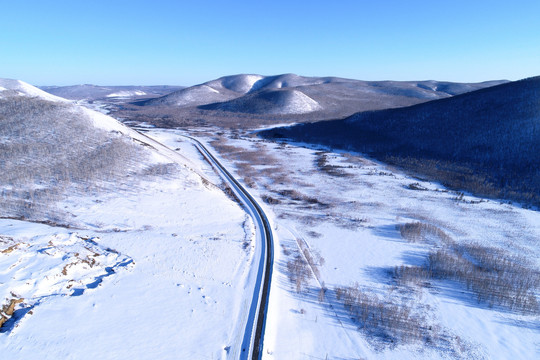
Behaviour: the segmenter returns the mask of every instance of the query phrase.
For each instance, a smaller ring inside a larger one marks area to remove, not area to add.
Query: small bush
[[[329,164],[328,161],[328,157],[327,153],[323,152],[318,152],[317,154],[316,165],[319,170],[324,173],[331,176],[338,177],[348,177],[352,175],[342,170],[342,167]]]
[[[308,282],[311,277],[311,272],[308,265],[307,261],[303,259],[302,255],[298,255],[293,258],[287,262],[287,268],[290,281],[294,284],[296,292],[299,293],[306,287]]]
[[[222,190],[229,198],[230,199],[240,204],[242,203],[233,190],[228,183],[223,182],[220,187]]]
[[[412,183],[407,186],[408,189],[413,190],[423,191],[427,191],[427,188],[426,188],[418,183],[419,182],[414,182],[416,183]]]
[[[396,226],[400,233],[403,238],[411,242],[415,242],[424,241],[431,239],[437,241],[441,241],[445,243],[452,241],[449,235],[437,227],[432,225],[420,222],[414,222],[412,223],[400,224]]]
[[[317,198],[308,196],[308,195],[303,194],[296,190],[284,189],[286,190],[282,190],[278,191],[278,194],[282,196],[290,199],[294,201],[297,201],[305,203],[312,205],[317,205],[323,207],[328,207],[329,205],[318,200]]]
[[[264,202],[271,205],[276,205],[281,203],[281,201],[280,200],[267,195],[262,195],[261,197]]]

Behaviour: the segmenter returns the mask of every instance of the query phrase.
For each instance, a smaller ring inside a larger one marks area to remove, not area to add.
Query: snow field
[[[224,164],[232,169],[236,167],[237,177],[242,180],[246,172],[253,174],[249,190],[259,199],[273,219],[276,234],[276,257],[265,341],[264,359],[296,358],[376,358],[393,359],[416,358],[534,358],[538,356],[540,337],[536,316],[509,311],[481,302],[463,284],[450,280],[430,280],[430,286],[397,286],[391,274],[396,266],[422,266],[427,260],[428,254],[439,246],[432,241],[409,242],[400,235],[399,225],[418,222],[432,225],[445,233],[458,244],[471,244],[504,250],[513,256],[525,255],[538,271],[540,228],[540,216],[538,212],[491,200],[480,199],[450,191],[437,184],[409,177],[393,169],[366,158],[288,145],[281,145],[246,136],[228,139],[221,147],[231,152],[220,154]],[[407,341],[392,345],[380,337],[358,328],[362,325],[351,319],[349,313],[336,297],[335,288],[351,286],[357,283],[363,293],[394,305],[405,305],[427,325],[433,327],[435,345],[426,344],[424,340]],[[310,251],[319,252],[326,261],[318,267],[319,277],[313,275],[299,294],[290,279],[287,263],[302,253],[301,242],[306,243]],[[237,155],[241,153],[243,158],[252,158],[254,171],[249,170]],[[322,281],[327,289],[325,302],[317,301]],[[278,202],[264,204],[262,200],[269,197]],[[413,190],[416,183],[427,190]]]
[[[98,198],[75,195],[62,202],[61,207],[73,215],[80,237],[100,238],[99,249],[114,249],[120,256],[133,261],[133,265],[119,269],[95,287],[75,297],[67,291],[42,301],[15,323],[11,331],[0,337],[0,352],[9,359],[52,359],[65,358],[88,359],[115,359],[131,357],[139,359],[218,358],[227,357],[227,348],[241,337],[237,324],[243,310],[244,297],[252,295],[245,291],[247,274],[252,258],[253,225],[240,207],[229,199],[212,184],[204,185],[198,176],[182,167],[174,176],[147,178],[130,191],[124,189],[116,194],[111,192]],[[29,243],[27,250],[35,257],[43,242],[56,238],[71,239],[73,230],[17,222],[17,233],[6,223],[1,223],[0,234]],[[71,261],[69,257],[63,261],[53,256],[54,261],[44,269],[35,266],[46,263],[40,261],[26,271],[28,280],[46,284],[38,288],[53,290],[44,281],[50,272],[61,273],[64,263]],[[77,267],[75,280],[84,279],[81,288],[101,273],[95,266],[92,273]],[[31,305],[37,295],[20,292],[27,297],[21,307]],[[3,282],[11,288],[12,280],[3,276]],[[70,248],[68,255],[79,251],[79,257],[84,256],[80,250]],[[8,256],[11,262],[18,253],[14,251]],[[0,261],[7,261],[4,254],[0,254]]]

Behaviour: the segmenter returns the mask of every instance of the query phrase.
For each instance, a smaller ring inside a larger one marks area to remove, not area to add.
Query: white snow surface
[[[142,96],[147,94],[145,92],[140,90],[129,91],[125,90],[127,91],[122,91],[114,93],[109,94],[105,97],[117,97],[124,98],[136,96]]]
[[[299,90],[289,89],[283,90],[269,90],[262,93],[254,93],[226,102],[217,105],[217,108],[228,111],[249,113],[280,114],[301,114],[308,113],[322,109],[322,105]]]
[[[53,234],[45,234],[37,229],[46,230],[45,226],[29,226],[23,222],[0,220],[0,228],[13,227],[17,228],[28,227],[25,237],[18,236],[17,232],[9,229],[8,233],[15,233],[15,237],[5,236],[0,236],[0,246],[4,255],[0,258],[0,268],[8,270],[3,274],[11,281],[0,284],[0,299],[13,298],[12,293],[27,300],[24,307],[31,308],[50,297],[70,295],[80,296],[88,289],[92,289],[98,286],[104,278],[121,268],[132,264],[132,260],[110,249],[105,249],[99,245],[100,238],[82,237],[73,232],[68,232],[62,229]]]
[[[292,90],[292,92],[285,103],[284,106],[277,110],[276,113],[283,114],[301,114],[313,112],[323,108],[314,100],[300,91],[296,90]]]
[[[243,210],[214,186],[222,181],[194,147],[176,131],[148,129],[153,141],[107,116],[88,109],[73,109],[92,119],[97,127],[126,134],[157,149],[151,159],[155,164],[173,161],[182,165],[177,175],[142,180],[132,191],[112,191],[99,197],[74,195],[59,205],[73,215],[74,229],[14,220],[0,220],[0,309],[12,299],[24,299],[0,334],[1,359],[208,359],[229,358],[227,349],[242,336],[238,321],[248,307],[247,276],[253,255],[254,226]],[[391,347],[374,345],[336,299],[333,288],[356,283],[369,294],[398,296],[386,271],[400,265],[421,265],[430,250],[427,244],[406,242],[395,225],[419,221],[437,226],[459,243],[476,243],[525,255],[540,268],[540,212],[494,201],[487,201],[467,195],[462,197],[438,184],[412,178],[370,159],[326,150],[326,163],[346,175],[330,175],[317,167],[322,150],[278,144],[251,137],[237,137],[227,143],[255,154],[261,163],[252,165],[254,185],[247,187],[268,213],[275,232],[275,259],[263,359],[418,359],[470,358],[475,359],[531,359],[540,357],[540,330],[538,316],[522,315],[492,309],[479,302],[458,283],[439,281],[410,294],[411,302],[453,339],[444,351],[414,343]],[[310,278],[307,291],[297,293],[289,280],[286,265],[303,248],[314,255],[318,251],[326,260]],[[42,91],[16,80],[0,80],[0,94],[12,90],[18,95],[43,97]],[[223,154],[217,156],[242,181],[246,182],[245,163],[232,161]],[[291,199],[279,193],[291,189],[328,206]],[[294,109],[307,109],[318,105],[298,96]],[[323,285],[329,289],[326,302],[317,302],[317,292]],[[281,203],[270,205],[262,201],[263,196],[275,197]],[[419,191],[407,187],[415,182],[428,190]],[[206,94],[217,91],[201,88]],[[204,141],[211,146],[211,136]]]
[[[0,352],[2,359],[157,359],[210,359],[226,358],[228,349],[242,338],[243,330],[238,324],[253,295],[246,288],[246,278],[253,254],[252,242],[254,235],[253,223],[242,209],[212,184],[203,184],[199,175],[183,166],[176,175],[146,179],[130,191],[124,189],[96,196],[73,195],[59,205],[73,215],[74,229],[10,220],[0,220],[0,308],[13,299],[24,298],[23,303],[18,304],[11,324],[0,332]],[[178,158],[166,153],[167,158],[179,162],[187,155],[197,154],[191,143],[174,140],[174,147],[178,149]],[[208,164],[195,157],[199,172],[207,174],[211,182],[220,182]],[[164,161],[159,155],[156,164]]]
[[[419,221],[437,226],[459,243],[501,248],[517,255],[526,255],[536,269],[540,268],[540,213],[497,201],[481,199],[466,195],[460,200],[458,193],[444,189],[441,185],[412,178],[365,157],[351,157],[344,153],[325,152],[327,164],[342,172],[344,176],[332,176],[317,168],[320,150],[288,145],[282,145],[251,137],[235,137],[226,144],[236,147],[235,154],[253,152],[260,161],[250,178],[256,185],[248,189],[258,199],[272,219],[275,243],[274,268],[263,354],[263,359],[441,359],[456,358],[479,359],[532,359],[540,356],[540,329],[537,315],[524,315],[491,308],[477,301],[475,295],[468,292],[463,284],[434,280],[431,286],[406,293],[394,288],[388,270],[401,265],[422,265],[431,247],[424,243],[410,243],[402,238],[396,225]],[[426,346],[422,341],[390,346],[375,342],[352,321],[343,304],[336,299],[334,289],[338,286],[349,286],[356,283],[370,296],[391,297],[395,300],[407,295],[414,311],[418,311],[449,340],[442,348]],[[312,274],[307,291],[297,293],[288,276],[287,262],[303,251],[302,247],[312,254],[320,253],[326,262],[318,267],[318,275]],[[287,198],[278,193],[283,190],[292,190],[331,206],[321,206]],[[246,163],[233,161],[222,154],[221,161],[236,173],[239,180],[245,179]],[[317,300],[318,292],[323,284],[327,288],[326,301],[322,303]],[[282,203],[270,205],[262,201],[263,196],[277,199]],[[411,183],[418,183],[428,190],[422,191],[408,189]]]
[[[221,82],[221,86],[234,91],[242,93],[246,93],[252,90],[256,82],[264,78],[264,76],[253,74],[245,74],[241,75],[229,76],[222,79],[216,80]]]
[[[213,102],[223,101],[229,98],[224,96],[217,90],[209,86],[205,85],[200,85],[189,88],[180,90],[174,93],[167,96],[171,98],[177,106],[192,106],[206,104]]]

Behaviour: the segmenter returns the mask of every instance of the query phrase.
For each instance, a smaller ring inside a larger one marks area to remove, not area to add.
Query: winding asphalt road
[[[255,280],[253,295],[245,323],[245,329],[243,338],[239,348],[233,348],[230,355],[234,358],[257,360],[262,358],[262,352],[270,287],[273,259],[273,240],[272,231],[267,217],[261,207],[249,193],[211,153],[201,142],[191,136],[185,136],[194,144],[205,158],[216,167],[233,191],[238,199],[243,203],[246,210],[252,217],[256,227],[256,238],[257,242],[252,267],[247,278]]]

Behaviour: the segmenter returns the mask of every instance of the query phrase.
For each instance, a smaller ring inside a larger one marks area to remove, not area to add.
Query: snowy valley
[[[68,101],[16,80],[0,80],[0,160],[4,174],[0,176],[0,352],[5,359],[227,359],[252,358],[242,348],[255,289],[253,269],[259,265],[260,225],[221,172],[189,137],[199,140],[252,196],[269,220],[273,242],[272,272],[260,351],[260,359],[532,359],[540,355],[540,214],[536,207],[496,198],[483,198],[465,190],[446,187],[436,180],[387,164],[359,152],[279,137],[260,136],[261,130],[285,124],[314,121],[333,115],[342,117],[359,111],[392,108],[453,96],[503,82],[464,84],[435,82],[369,83],[336,78],[305,78],[290,74],[277,76],[241,75],[226,77],[188,88],[156,88],[152,99],[139,98],[145,90],[134,87],[99,90],[99,96],[90,99],[87,92]],[[54,91],[77,94],[78,88],[58,89]]]

